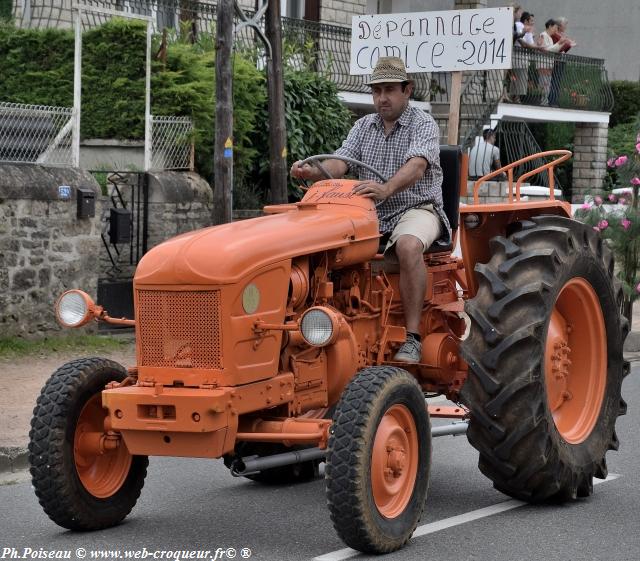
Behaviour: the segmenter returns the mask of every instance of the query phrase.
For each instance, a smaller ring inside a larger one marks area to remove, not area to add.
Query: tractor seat
[[[460,184],[462,168],[462,150],[460,146],[456,145],[440,145],[440,163],[443,173],[442,191],[443,197],[443,209],[450,223],[452,234],[458,229],[459,219],[459,210]],[[445,244],[437,240],[428,249],[425,253],[448,252],[453,250],[453,243]],[[379,253],[383,253],[389,237],[388,233],[380,238]]]

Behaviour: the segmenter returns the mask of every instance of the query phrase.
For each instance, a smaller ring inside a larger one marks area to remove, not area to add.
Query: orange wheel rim
[[[105,449],[100,445],[104,432],[104,422],[106,415],[101,403],[101,395],[97,394],[86,403],[81,412],[77,423],[74,438],[74,460],[77,473],[85,489],[94,496],[98,498],[107,498],[115,494],[122,486],[130,470],[132,458],[123,442],[113,449]]]
[[[387,518],[395,518],[402,513],[411,499],[417,475],[419,450],[416,426],[412,413],[403,405],[396,404],[386,411],[380,422],[375,437],[372,453],[371,475],[373,496],[376,506],[381,514]]]
[[[548,403],[557,429],[565,441],[571,444],[578,444],[587,439],[597,422],[604,397],[607,373],[607,346],[604,319],[598,297],[590,283],[582,278],[574,278],[565,284],[557,299],[550,319],[545,348],[545,381]]]

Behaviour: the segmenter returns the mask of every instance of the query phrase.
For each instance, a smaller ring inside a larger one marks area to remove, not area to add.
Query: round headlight
[[[316,307],[308,309],[303,315],[300,322],[300,330],[306,342],[311,345],[316,346],[323,346],[328,344],[333,341],[334,337],[337,333],[337,317],[332,311],[321,307]]]
[[[77,290],[73,290],[65,292],[61,295],[56,304],[56,314],[59,322],[66,327],[78,327],[88,322],[92,316],[90,307],[93,303],[90,297],[84,292]]]

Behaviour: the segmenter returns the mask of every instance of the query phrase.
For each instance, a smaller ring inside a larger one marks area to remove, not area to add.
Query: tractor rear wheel
[[[137,501],[144,483],[148,462],[147,456],[132,456],[121,439],[115,448],[103,446],[105,411],[102,407],[101,393],[107,383],[114,381],[121,382],[127,375],[126,370],[116,362],[100,358],[87,358],[69,362],[57,370],[47,381],[38,398],[31,424],[29,450],[29,459],[33,485],[41,505],[49,517],[60,526],[73,530],[95,530],[115,525],[125,518]]]
[[[494,482],[494,487],[511,496],[527,501],[560,500],[589,496],[593,491],[593,477],[603,478],[607,476],[606,451],[619,448],[615,425],[617,417],[627,411],[621,396],[621,383],[629,368],[622,355],[622,347],[629,325],[620,313],[621,290],[613,275],[614,265],[611,252],[592,228],[571,219],[555,216],[543,216],[517,223],[508,239],[500,236],[491,240],[492,257],[488,263],[477,265],[475,270],[479,285],[476,296],[466,303],[465,310],[471,319],[470,333],[462,346],[462,353],[469,366],[469,375],[461,392],[461,399],[469,407],[471,414],[467,435],[470,442],[479,452],[479,469]]]
[[[345,543],[351,547],[367,553],[387,553],[401,548],[410,538],[418,523],[426,500],[431,460],[431,430],[423,392],[414,378],[404,370],[385,366],[366,368],[358,373],[347,386],[338,404],[333,418],[326,462],[326,480],[328,504],[334,527]]]

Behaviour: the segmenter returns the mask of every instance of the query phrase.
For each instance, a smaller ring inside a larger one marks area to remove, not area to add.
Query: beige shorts
[[[419,239],[423,245],[423,252],[427,250],[441,235],[441,223],[440,219],[433,209],[433,205],[427,205],[411,209],[404,213],[396,226],[392,232],[385,247],[384,253],[385,259],[389,258],[398,261],[393,247],[400,236],[405,235],[411,235]]]

